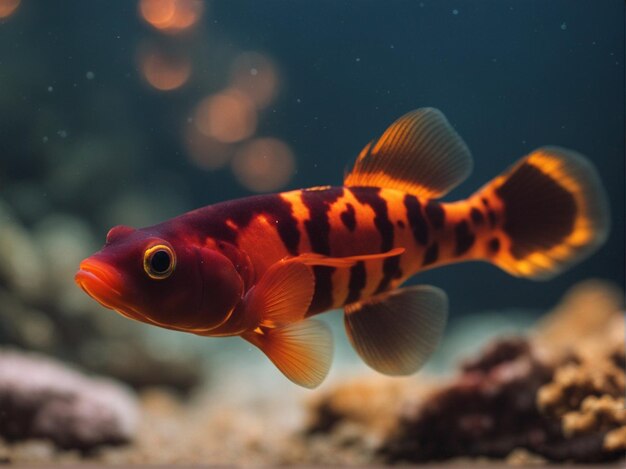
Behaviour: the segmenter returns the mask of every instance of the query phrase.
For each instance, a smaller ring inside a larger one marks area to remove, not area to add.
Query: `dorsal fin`
[[[471,171],[473,164],[468,147],[439,110],[432,108],[421,108],[406,114],[393,123],[378,140],[370,142],[359,154],[352,170],[345,178],[344,186],[373,186],[399,190],[418,196],[428,198],[437,198],[444,195],[463,181]]]

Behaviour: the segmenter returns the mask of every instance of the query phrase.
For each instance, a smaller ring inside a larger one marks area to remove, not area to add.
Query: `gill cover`
[[[201,280],[201,294],[198,323],[198,329],[205,331],[216,328],[228,320],[243,297],[244,291],[244,282],[241,276],[229,258],[216,250],[202,247],[198,249],[198,264]]]

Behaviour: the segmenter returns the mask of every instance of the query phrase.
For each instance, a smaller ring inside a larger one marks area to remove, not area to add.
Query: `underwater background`
[[[0,357],[0,434],[6,439],[0,457],[17,462],[85,457],[83,452],[65,453],[57,448],[83,449],[138,439],[143,453],[133,453],[133,442],[120,453],[104,453],[104,462],[314,463],[418,461],[400,450],[390,459],[381,459],[379,448],[355,446],[371,459],[333,458],[336,446],[316,440],[312,457],[281,452],[263,439],[269,427],[285,427],[286,442],[304,426],[297,416],[307,412],[302,400],[317,399],[347,378],[375,376],[349,348],[338,313],[323,315],[333,328],[337,355],[329,381],[313,392],[296,389],[261,354],[239,339],[206,339],[131,322],[97,305],[73,284],[79,261],[102,246],[108,229],[120,223],[142,228],[198,207],[253,194],[322,185],[340,185],[345,171],[364,145],[405,112],[421,107],[439,107],[468,145],[476,163],[470,177],[443,200],[464,199],[531,150],[544,145],[560,145],[586,155],[595,164],[611,202],[612,226],[608,240],[593,256],[547,283],[514,278],[493,266],[476,262],[453,265],[418,275],[409,283],[438,285],[451,299],[448,333],[426,373],[451,373],[461,359],[501,334],[525,333],[581,281],[599,279],[591,290],[607,301],[590,300],[585,315],[598,315],[593,306],[622,311],[618,289],[624,286],[624,142],[624,2],[620,0],[531,0],[317,1],[67,0],[52,2],[0,0],[0,339],[4,349]],[[16,350],[43,354],[124,383],[118,415],[135,415],[115,432],[115,425],[86,443],[80,430],[61,438],[63,417],[38,434],[19,411],[2,366],[5,359],[16,369],[39,364],[20,363]],[[147,449],[177,445],[175,435],[186,430],[196,438],[210,425],[231,436],[230,444],[162,456]],[[409,391],[386,388],[421,380],[421,375],[406,380],[384,379],[364,394],[400,396]],[[56,446],[35,447],[12,443],[33,437],[52,440]],[[450,451],[448,456],[506,455],[508,451],[467,453]],[[163,434],[146,442],[141,431],[157,426]],[[570,454],[558,457],[533,448],[549,460],[577,459]],[[281,401],[292,406],[289,414],[276,410]],[[248,402],[244,412],[230,414],[224,409],[237,408]],[[172,414],[179,419],[169,427],[163,423]],[[506,345],[524,355],[524,345]]]

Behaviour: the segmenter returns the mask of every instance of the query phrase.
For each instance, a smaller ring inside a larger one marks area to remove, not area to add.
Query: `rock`
[[[176,355],[172,354],[161,356],[151,352],[145,341],[138,338],[123,340],[109,338],[105,340],[93,340],[85,344],[80,353],[81,362],[88,366],[90,370],[118,379],[137,389],[153,387],[166,387],[183,395],[187,395],[204,380],[205,367],[202,357],[198,354],[189,353]]]
[[[513,449],[520,448],[534,450],[536,446],[551,440],[558,431],[558,425],[543,419],[536,408],[535,398],[538,388],[551,378],[551,370],[538,361],[532,353],[530,346],[524,339],[514,338],[492,343],[479,358],[467,363],[460,375],[449,384],[435,391],[416,407],[408,409],[399,414],[397,431],[386,441],[381,450],[389,462],[405,461],[420,462],[466,456],[506,457]]]
[[[624,371],[624,319],[621,311],[621,296],[614,287],[598,282],[586,282],[573,289],[531,336],[495,341],[476,358],[465,362],[459,375],[450,383],[435,391],[414,408],[405,410],[398,415],[397,429],[380,448],[387,462],[405,461],[418,462],[470,456],[507,457],[520,450],[553,461],[597,462],[621,459],[626,443],[626,414],[623,395],[626,390]]]
[[[367,433],[376,437],[384,436],[396,422],[398,414],[402,408],[408,405],[408,401],[414,399],[423,394],[428,387],[412,379],[391,380],[381,375],[375,375],[371,377],[354,379],[340,383],[324,393],[313,398],[309,404],[310,410],[310,415],[306,430],[307,434],[342,433],[341,426],[357,426],[361,428],[361,434]]]
[[[597,280],[587,280],[571,288],[556,307],[538,323],[531,337],[537,351],[544,361],[550,361],[558,365],[567,361],[574,356],[585,357],[592,361],[598,354],[607,355],[624,343],[623,314],[624,305],[623,292],[614,285]]]
[[[10,441],[37,438],[49,439],[60,448],[70,448],[89,450],[102,445],[114,445],[128,442],[133,438],[138,421],[138,405],[134,394],[125,387],[108,379],[89,377],[52,359],[36,354],[3,349],[0,354],[0,436]]]
[[[569,438],[588,436],[598,438],[606,456],[623,454],[626,447],[626,412],[624,395],[626,391],[626,354],[624,348],[624,331],[625,325],[623,313],[619,311],[622,306],[621,294],[598,283],[587,282],[567,296],[565,302],[546,323],[547,327],[538,334],[536,340],[547,358],[557,363],[553,379],[538,390],[537,402],[540,410],[546,415],[560,422],[563,434]],[[570,331],[569,343],[563,336],[561,330]],[[572,315],[566,315],[567,307],[572,311]],[[561,328],[555,327],[560,318]]]
[[[350,465],[364,465],[380,459],[377,455],[378,449],[397,424],[397,416],[402,408],[425,393],[430,387],[412,378],[397,379],[393,380],[377,374],[371,376],[355,378],[340,383],[319,395],[314,396],[309,403],[309,418],[302,436],[304,440],[291,446],[295,449],[299,448],[304,455],[299,459],[292,454],[285,462],[292,463],[312,462],[319,465],[333,464]]]
[[[621,311],[621,295],[611,286],[598,282],[585,282],[567,294],[562,304],[539,323],[539,327],[525,336],[501,338],[492,341],[475,356],[463,362],[456,376],[434,385],[424,385],[424,378],[402,381],[381,377],[377,380],[359,380],[342,383],[316,399],[311,407],[312,415],[303,438],[313,448],[320,446],[320,437],[327,451],[345,452],[346,448],[380,464],[404,462],[417,463],[450,459],[486,458],[504,458],[511,463],[526,464],[548,461],[599,462],[619,460],[626,448],[626,414],[623,397],[626,390],[624,371],[624,319]]]

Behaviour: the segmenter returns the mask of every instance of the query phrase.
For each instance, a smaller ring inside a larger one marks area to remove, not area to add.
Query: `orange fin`
[[[273,327],[298,321],[303,319],[310,305],[314,292],[315,278],[310,267],[300,262],[280,261],[270,267],[264,274],[261,279],[246,295],[244,299],[246,314],[256,315],[260,320],[259,325],[266,327]]]
[[[256,331],[245,334],[242,337],[262,350],[267,356],[286,377],[298,385],[309,388],[315,388],[325,379],[330,368],[333,352],[333,344],[331,332],[324,322],[314,320],[307,320],[271,329],[265,329],[261,328]]]
[[[360,261],[365,261],[380,260],[401,255],[405,252],[405,248],[398,247],[382,253],[335,258],[313,253],[305,253],[286,261],[287,262],[292,260],[298,262],[311,266],[325,266],[341,268],[344,267],[350,267]]]
[[[463,181],[470,174],[473,164],[471,155],[466,145],[441,112],[432,108],[422,108],[406,114],[391,125],[378,140],[369,143],[360,153],[351,172],[344,179],[344,186],[373,186],[394,189],[422,197],[431,198],[441,197]]]
[[[609,232],[610,220],[609,208],[604,190],[594,167],[585,157],[573,151],[556,147],[545,147],[537,149],[482,189],[478,195],[488,200],[495,200],[502,208],[503,222],[500,228],[504,243],[502,248],[489,259],[497,265],[513,275],[541,280],[550,278],[593,253],[605,240]]]
[[[354,348],[363,360],[372,368],[387,375],[407,375],[418,371],[434,351],[443,333],[447,318],[448,303],[446,294],[440,289],[430,286],[416,286],[394,290],[377,295],[368,299],[345,307],[344,323],[349,338]]]

